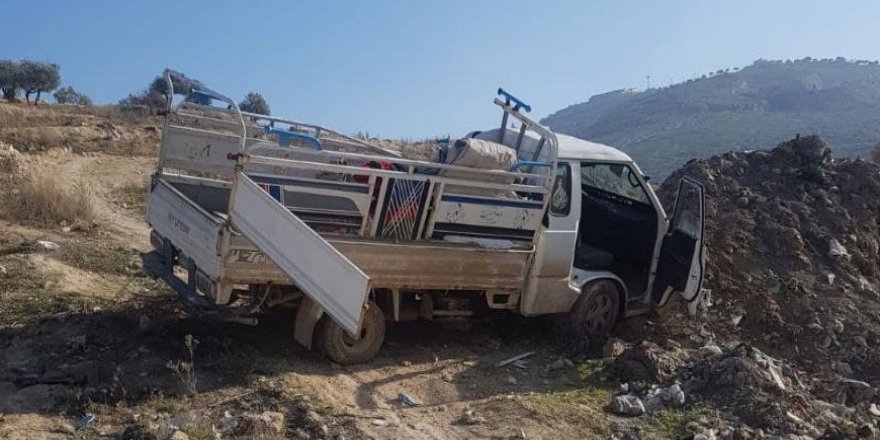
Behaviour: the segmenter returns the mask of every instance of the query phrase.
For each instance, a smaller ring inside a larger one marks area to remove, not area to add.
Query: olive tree
[[[249,92],[246,96],[239,104],[240,111],[270,116],[270,109],[268,104],[261,94],[254,92]]]
[[[70,86],[66,86],[57,90],[53,95],[57,103],[64,104],[92,105],[92,103],[89,97],[76,91]]]
[[[19,83],[20,79],[20,65],[16,60],[0,60],[0,91],[2,91],[3,98],[9,101],[14,101],[18,93],[20,87]]]
[[[26,102],[30,103],[30,95],[36,92],[35,104],[39,102],[40,96],[42,92],[48,92],[57,88],[60,83],[60,68],[57,64],[45,63],[27,60],[23,60],[19,65],[20,73],[19,87],[24,91]]]

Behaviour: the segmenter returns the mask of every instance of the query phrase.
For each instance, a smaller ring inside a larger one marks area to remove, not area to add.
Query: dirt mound
[[[708,307],[707,325],[716,341],[745,342],[806,372],[805,387],[822,399],[839,401],[840,383],[864,381],[876,388],[880,380],[880,294],[880,165],[864,161],[836,160],[821,138],[807,135],[783,143],[771,151],[734,152],[688,163],[663,183],[660,193],[665,202],[671,202],[680,176],[691,176],[705,185],[707,200],[706,242],[709,253],[707,286],[715,302]]]
[[[628,349],[614,362],[629,367],[635,358],[627,353],[632,352],[645,361],[642,368],[650,371],[664,366],[638,354],[647,351],[654,352],[653,359],[664,357],[679,360],[680,364],[660,383],[629,382],[622,387],[622,393],[615,397],[609,408],[611,412],[631,416],[640,416],[644,414],[661,414],[665,411],[683,408],[708,408],[716,415],[691,424],[688,430],[696,435],[701,434],[706,438],[763,438],[758,432],[778,438],[873,438],[876,422],[876,407],[868,404],[877,392],[868,384],[860,381],[842,380],[836,383],[837,400],[828,401],[821,398],[813,391],[806,372],[798,370],[786,362],[773,357],[748,344],[733,345],[725,350],[710,344],[698,350],[675,348],[666,350],[643,344]]]

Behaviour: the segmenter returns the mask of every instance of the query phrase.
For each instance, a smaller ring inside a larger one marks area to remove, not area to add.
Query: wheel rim
[[[369,334],[368,327],[367,325],[364,325],[359,333],[358,338],[354,338],[347,333],[348,332],[343,332],[342,342],[345,347],[349,349],[356,349],[362,345],[366,341]]]
[[[595,296],[590,302],[587,311],[585,323],[588,329],[591,334],[599,334],[609,331],[614,319],[613,312],[613,301],[609,294],[605,292],[597,292]]]

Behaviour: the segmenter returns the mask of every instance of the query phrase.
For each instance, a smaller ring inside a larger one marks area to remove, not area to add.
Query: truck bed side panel
[[[215,278],[219,275],[219,236],[222,224],[186,197],[167,182],[160,178],[154,176],[147,215],[147,220],[157,232],[168,239],[184,252],[189,258],[193,259],[197,266],[210,277]]]
[[[339,240],[328,238],[329,242],[370,277],[373,287],[380,288],[474,290],[494,289],[505,290],[518,290],[522,288],[525,274],[532,254],[531,250],[499,250],[433,245],[385,243],[380,242]],[[287,283],[287,279],[280,270],[244,236],[232,236],[230,250],[224,261],[225,276],[235,283]]]

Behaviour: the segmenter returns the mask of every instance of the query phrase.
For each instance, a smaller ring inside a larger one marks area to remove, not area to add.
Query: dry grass
[[[5,214],[14,220],[47,223],[64,223],[73,225],[86,226],[91,225],[95,219],[94,204],[90,190],[83,180],[77,180],[69,184],[63,183],[53,176],[29,176],[14,188],[9,196],[10,200],[6,204]]]

